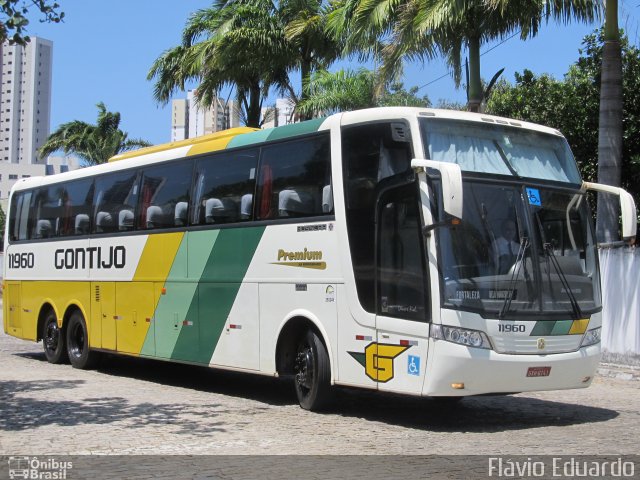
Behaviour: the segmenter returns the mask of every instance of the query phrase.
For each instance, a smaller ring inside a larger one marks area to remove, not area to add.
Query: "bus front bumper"
[[[498,393],[516,393],[520,392],[584,388],[591,384],[599,363],[601,350],[599,344],[585,347],[573,352],[542,355],[501,354],[491,350],[472,348],[445,341],[430,339],[429,364],[422,394],[426,396],[462,396]]]

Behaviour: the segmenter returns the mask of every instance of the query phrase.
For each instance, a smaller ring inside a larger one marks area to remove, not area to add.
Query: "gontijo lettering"
[[[86,268],[107,269],[115,268],[120,269],[124,268],[126,263],[126,250],[124,246],[112,246],[107,249],[100,247],[75,248],[63,249],[57,249],[54,254],[54,264],[56,269],[82,269]]]

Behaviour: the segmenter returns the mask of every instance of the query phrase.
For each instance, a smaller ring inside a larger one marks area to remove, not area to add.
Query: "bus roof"
[[[244,127],[234,128],[195,138],[148,147],[124,153],[110,158],[108,163],[45,177],[32,177],[18,180],[12,189],[19,190],[92,176],[96,174],[126,169],[174,159],[298,136],[327,129],[335,122],[345,125],[386,120],[419,118],[439,118],[505,125],[561,136],[560,132],[551,128],[531,123],[489,115],[461,111],[411,107],[381,107],[338,113],[330,116],[268,129],[259,129]]]

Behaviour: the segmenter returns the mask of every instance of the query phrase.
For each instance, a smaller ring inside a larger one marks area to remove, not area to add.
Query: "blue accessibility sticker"
[[[409,355],[408,358],[408,374],[418,376],[420,373],[420,357],[418,356]]]
[[[537,206],[542,206],[542,202],[539,190],[535,188],[529,188],[530,187],[526,188],[526,190],[527,195],[528,199],[530,205]]]

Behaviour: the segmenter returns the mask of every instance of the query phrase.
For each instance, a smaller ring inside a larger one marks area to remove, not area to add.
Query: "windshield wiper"
[[[547,260],[547,275],[550,273],[548,265],[549,261],[553,266],[569,299],[574,315],[577,319],[584,318],[579,304],[561,267],[554,252],[552,243],[546,241],[546,240],[542,224],[537,211],[535,215],[538,225],[543,243],[543,247]],[[553,293],[552,285],[549,278],[549,287]]]
[[[528,280],[529,276],[526,268],[525,255],[526,251],[529,246],[529,242],[528,237],[522,236],[520,240],[520,246],[515,260],[514,267],[511,277],[508,292],[502,307],[498,316],[499,319],[503,319],[510,309],[516,286],[517,279],[520,269],[523,268],[525,281]]]
[[[578,302],[561,267],[553,250],[553,246],[549,243],[544,243],[543,247],[547,255],[547,258],[550,259],[566,292],[571,304],[573,312],[577,320],[578,319],[584,318]]]

